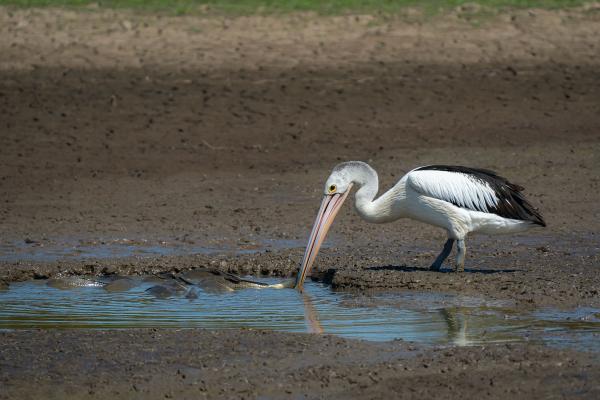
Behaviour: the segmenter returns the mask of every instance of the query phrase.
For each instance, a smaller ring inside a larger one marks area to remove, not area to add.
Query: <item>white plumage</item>
[[[465,173],[433,170],[411,171],[407,176],[406,183],[410,188],[423,195],[447,201],[453,204],[473,210],[488,212],[490,207],[496,206],[499,200],[490,185]]]

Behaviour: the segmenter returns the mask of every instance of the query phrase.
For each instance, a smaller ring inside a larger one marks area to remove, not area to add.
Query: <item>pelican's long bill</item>
[[[312,230],[296,280],[295,288],[302,290],[304,281],[312,266],[329,229],[333,222],[339,210],[349,194],[352,186],[351,184],[343,194],[337,193],[329,195],[325,195],[320,208]]]

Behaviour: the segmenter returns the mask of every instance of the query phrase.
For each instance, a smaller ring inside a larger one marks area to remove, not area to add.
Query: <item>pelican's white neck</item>
[[[362,215],[373,201],[378,193],[378,176],[375,170],[366,164],[365,164],[363,168],[357,168],[354,172],[353,177],[353,183],[358,187],[355,195],[355,205],[358,212]]]
[[[392,206],[401,207],[403,202],[397,200],[402,200],[404,194],[403,185],[396,185],[376,199],[378,191],[378,176],[375,170],[366,163],[353,163],[348,172],[348,176],[357,187],[355,198],[355,207],[359,215],[364,219],[370,222],[379,223],[388,222],[397,218],[399,209],[392,216]]]

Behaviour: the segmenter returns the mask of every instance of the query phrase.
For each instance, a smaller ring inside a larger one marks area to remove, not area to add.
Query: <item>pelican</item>
[[[358,161],[348,161],[335,166],[324,187],[324,197],[312,230],[294,286],[301,291],[305,279],[313,264],[318,252],[335,217],[353,187],[357,187],[355,198],[355,209],[362,218],[371,223],[386,223],[402,218],[411,218],[446,230],[448,238],[441,252],[429,268],[434,271],[439,271],[443,263],[449,255],[455,243],[457,248],[455,272],[463,272],[466,250],[465,239],[469,233],[500,234],[521,232],[534,227],[546,225],[541,215],[523,196],[521,187],[512,183],[490,170],[460,166],[438,165],[423,166],[412,170],[405,175],[389,190],[376,198],[378,191],[378,176],[375,170],[366,163]]]

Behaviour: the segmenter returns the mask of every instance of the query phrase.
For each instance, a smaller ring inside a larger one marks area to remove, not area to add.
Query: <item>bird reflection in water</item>
[[[318,313],[313,303],[311,297],[307,293],[303,292],[302,297],[304,308],[304,315],[307,329],[309,333],[321,334],[325,332],[320,322],[318,317]]]
[[[447,325],[447,340],[451,343],[458,346],[467,346],[475,343],[468,338],[467,332],[468,326],[468,313],[466,309],[459,307],[454,308],[446,308],[439,310]]]

